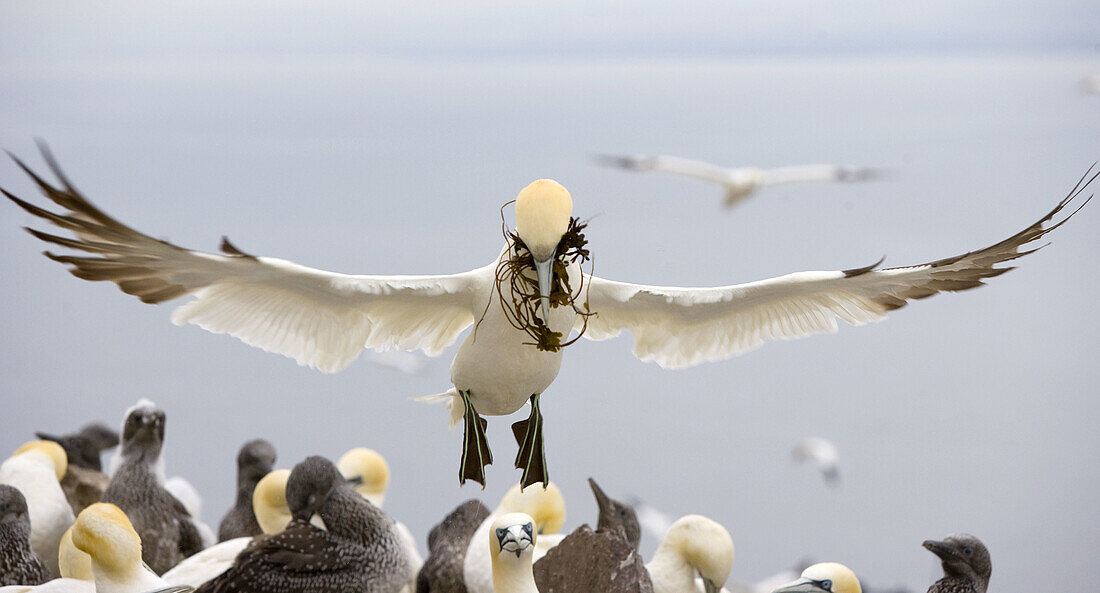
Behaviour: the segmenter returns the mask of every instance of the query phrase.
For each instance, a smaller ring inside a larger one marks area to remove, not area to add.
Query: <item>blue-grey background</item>
[[[888,254],[887,264],[918,263],[984,246],[1019,230],[1049,210],[1100,154],[1100,97],[1082,92],[1080,79],[1100,69],[1100,5],[1090,1],[791,2],[411,2],[399,8],[377,3],[191,2],[6,2],[0,5],[0,144],[40,167],[32,138],[46,138],[74,182],[100,206],[140,230],[185,246],[213,250],[224,233],[246,251],[350,273],[445,273],[483,266],[501,247],[499,206],[535,177],[554,177],[572,191],[577,216],[594,216],[589,235],[598,275],[654,284],[707,285],[750,281],[799,270],[859,267]],[[544,403],[550,471],[567,496],[570,529],[596,516],[584,478],[594,475],[613,496],[637,495],[671,514],[701,513],[724,523],[737,544],[734,578],[752,581],[807,557],[846,562],[868,583],[923,589],[939,575],[938,563],[919,543],[960,529],[979,535],[992,550],[994,591],[1071,590],[1092,576],[1100,543],[1097,371],[1100,325],[1094,312],[1100,207],[1094,203],[1050,237],[1054,244],[981,290],[917,302],[877,324],[794,342],[774,343],[737,359],[673,373],[630,355],[630,338],[573,345]],[[363,361],[329,377],[226,337],[168,323],[170,306],[147,307],[109,285],[80,282],[37,254],[44,248],[18,228],[36,222],[12,205],[0,205],[0,451],[10,451],[38,430],[63,431],[97,418],[116,424],[125,408],[145,395],[168,410],[168,473],[188,477],[206,497],[205,519],[214,525],[232,500],[236,448],[258,435],[275,442],[284,468],[313,453],[336,457],[353,445],[371,446],[387,456],[394,476],[386,508],[421,537],[462,499],[480,495],[491,507],[517,478],[509,418],[491,418],[489,433],[497,458],[486,491],[456,485],[460,432],[447,432],[445,411],[407,398],[446,390],[451,349],[416,377]],[[690,180],[599,169],[589,157],[598,151],[668,153],[740,166],[838,162],[891,167],[891,178],[861,185],[791,187],[764,191],[732,213],[719,211],[720,189]],[[807,434],[828,437],[841,447],[843,483],[834,490],[788,457],[791,444]],[[40,201],[29,182],[10,162],[2,162],[0,186]]]

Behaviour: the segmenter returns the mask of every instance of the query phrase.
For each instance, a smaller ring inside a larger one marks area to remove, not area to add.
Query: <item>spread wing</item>
[[[881,175],[883,171],[873,168],[822,164],[817,165],[803,165],[780,167],[761,171],[760,183],[764,185],[809,182],[849,182],[869,180]]]
[[[884,319],[889,311],[905,306],[909,300],[929,297],[942,291],[959,291],[983,285],[983,280],[1005,273],[1013,267],[993,267],[1037,250],[1040,246],[1025,248],[1065,222],[1076,210],[1057,222],[1053,221],[1096,177],[1090,169],[1063,201],[1039,221],[995,245],[959,256],[908,267],[875,269],[878,264],[853,270],[801,272],[746,284],[709,288],[681,288],[637,285],[591,277],[588,296],[590,308],[597,314],[588,319],[584,337],[595,340],[609,339],[628,329],[635,338],[633,353],[641,360],[652,361],[665,368],[681,368],[731,357],[755,349],[768,341],[794,339],[837,330],[837,317],[855,326]]]
[[[192,323],[212,332],[232,334],[247,344],[284,355],[325,372],[335,372],[347,366],[366,348],[382,351],[392,349],[421,350],[433,356],[455,341],[459,333],[473,322],[475,295],[491,288],[492,266],[453,275],[431,276],[372,276],[339,274],[307,267],[289,261],[245,254],[223,238],[222,255],[190,250],[151,237],[125,225],[98,209],[70,184],[44,147],[43,155],[60,182],[60,188],[49,184],[16,158],[16,163],[31,177],[50,201],[65,210],[60,213],[41,208],[0,189],[3,194],[28,212],[72,233],[70,238],[27,228],[28,232],[46,242],[91,254],[87,256],[58,255],[48,251],[44,255],[67,266],[73,275],[86,280],[108,280],[147,303],[158,303],[189,295],[196,297],[173,311],[172,320],[178,325]]]

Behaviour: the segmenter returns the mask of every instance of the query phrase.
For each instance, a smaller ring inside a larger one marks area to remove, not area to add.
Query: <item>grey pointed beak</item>
[[[592,478],[589,478],[588,481],[596,499],[598,506],[601,510],[606,509],[610,506],[609,498]]]
[[[772,593],[823,593],[824,590],[819,587],[815,581],[807,578],[803,578],[775,589]]]
[[[543,320],[549,326],[549,317],[550,303],[549,298],[552,287],[552,276],[554,257],[552,256],[545,260],[534,259],[537,276]]]
[[[720,593],[722,588],[709,579],[703,578],[702,580],[704,587],[704,593]]]
[[[947,557],[953,555],[953,550],[951,546],[945,542],[934,540],[925,540],[922,544],[922,546],[942,559]]]

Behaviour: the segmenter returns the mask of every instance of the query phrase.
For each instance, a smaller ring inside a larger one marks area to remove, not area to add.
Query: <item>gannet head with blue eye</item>
[[[804,570],[800,579],[776,589],[773,593],[862,593],[861,586],[855,574],[848,568],[841,564],[828,562],[813,565]]]
[[[490,550],[494,558],[504,553],[513,554],[518,558],[525,554],[529,555],[533,553],[536,536],[534,520],[528,515],[521,513],[509,513],[498,518],[493,525],[490,537]]]
[[[549,319],[550,296],[552,288],[553,261],[559,242],[568,229],[572,212],[572,199],[568,191],[558,182],[548,179],[540,179],[533,182],[520,191],[516,198],[515,207],[517,227],[516,231],[530,252],[534,260],[538,282],[541,306],[544,318]]]

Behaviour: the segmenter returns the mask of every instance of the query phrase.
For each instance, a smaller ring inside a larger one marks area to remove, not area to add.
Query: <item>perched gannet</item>
[[[459,505],[428,533],[429,555],[418,572],[416,588],[416,593],[468,593],[463,576],[463,565],[471,538],[480,525],[491,513],[479,500],[471,499]]]
[[[123,428],[117,466],[102,500],[116,505],[127,514],[128,521],[140,536],[143,559],[154,572],[161,574],[204,547],[200,534],[185,506],[162,486],[163,464],[161,453],[165,432],[166,413],[154,406],[142,403],[128,412]]]
[[[406,585],[407,566],[402,546],[395,534],[391,519],[353,490],[330,461],[315,455],[294,466],[286,486],[286,498],[294,519],[281,534],[256,538],[240,553],[230,569],[200,587],[197,591],[215,593],[248,591],[257,592],[307,591],[317,593],[347,592],[396,593]],[[321,529],[307,522],[316,513],[325,521],[326,529]]]
[[[218,540],[222,542],[234,538],[254,536],[263,533],[253,509],[254,492],[258,482],[272,470],[276,457],[275,449],[267,440],[255,439],[246,443],[241,447],[237,459],[237,490],[235,504],[226,514],[220,522],[218,532]]]
[[[729,577],[734,558],[734,546],[730,534],[723,526],[712,520],[698,515],[687,515],[674,522],[665,535],[662,542],[647,565],[655,593],[718,593]],[[697,586],[695,577],[697,571],[702,580],[702,587]]]
[[[942,541],[926,540],[922,545],[941,559],[943,569],[945,576],[930,587],[927,593],[985,593],[991,576],[991,558],[986,546],[975,536],[964,533],[956,533],[948,536]]]
[[[596,498],[599,510],[597,530],[593,531],[587,524],[582,525],[567,536],[534,565],[533,569],[536,583],[541,590],[559,593],[588,593],[594,591],[605,593],[639,593],[653,591],[652,583],[642,558],[636,553],[641,531],[635,512],[629,505],[609,498],[592,478],[589,483]]]
[[[192,295],[193,299],[173,311],[173,323],[192,323],[215,333],[228,333],[249,344],[293,358],[300,363],[331,373],[347,366],[364,350],[419,350],[435,355],[457,340],[463,329],[476,325],[460,345],[451,367],[452,389],[442,394],[465,427],[459,477],[484,483],[483,466],[492,462],[481,415],[509,415],[530,401],[530,417],[512,426],[519,448],[514,464],[523,470],[522,485],[547,481],[539,397],[557,376],[572,330],[592,340],[611,339],[627,329],[635,336],[634,355],[667,368],[682,368],[747,352],[769,341],[837,331],[837,317],[853,325],[886,319],[887,312],[938,292],[973,288],[1011,268],[993,267],[1033,250],[1019,250],[1059,226],[1051,220],[1084,189],[1089,172],[1051,212],[1022,231],[984,249],[916,266],[876,270],[877,265],[840,271],[803,272],[745,284],[708,288],[659,287],[609,281],[583,273],[580,264],[588,258],[582,223],[573,217],[570,192],[553,180],[539,179],[520,191],[515,201],[516,231],[508,234],[504,250],[490,265],[459,274],[430,276],[368,276],[331,273],[275,258],[252,256],[223,240],[224,256],[184,249],[133,230],[92,205],[70,184],[43,146],[43,154],[61,183],[56,188],[17,161],[62,213],[47,211],[5,192],[18,206],[73,233],[75,239],[28,229],[38,239],[87,253],[91,256],[46,255],[86,280],[108,280],[150,304]]]
[[[58,436],[43,432],[34,433],[39,439],[57,442],[65,451],[69,467],[60,483],[75,516],[89,505],[99,501],[108,483],[108,477],[102,472],[101,455],[102,451],[117,446],[119,440],[117,432],[100,423],[94,423],[85,426],[79,431]]]
[[[636,171],[658,171],[691,177],[719,184],[726,190],[724,205],[726,209],[732,208],[764,186],[808,182],[852,182],[869,180],[881,175],[882,171],[874,168],[823,164],[792,166],[764,169],[753,167],[729,168],[705,162],[672,156],[640,155],[599,155],[596,160],[601,164]]]
[[[821,473],[826,483],[833,486],[839,481],[838,450],[834,443],[826,439],[818,437],[806,437],[797,442],[792,449],[792,456],[798,462],[811,461]]]
[[[540,537],[533,555],[533,560],[537,561],[554,545],[562,540],[562,536],[558,532],[565,523],[565,502],[561,492],[554,483],[549,483],[545,487],[523,489],[518,485],[513,486],[502,498],[499,504],[490,516],[483,521],[471,539],[467,549],[463,567],[463,579],[469,593],[493,593],[492,566],[488,549],[484,543],[496,519],[510,513],[522,513],[532,517]]]
[[[253,536],[243,536],[218,543],[190,556],[162,575],[166,582],[173,585],[188,585],[197,587],[225,572],[233,563],[236,558],[253,540]],[[291,521],[292,517],[287,503],[285,490],[290,470],[276,470],[269,473],[257,483],[250,497],[253,510],[250,511],[263,527],[263,534],[274,534],[281,533]]]
[[[486,543],[491,561],[492,578],[494,589],[497,593],[540,593],[535,583],[532,571],[532,558],[537,537],[534,520],[528,515],[521,513],[508,513],[495,518],[488,534],[488,542],[480,542],[483,547]]]
[[[0,483],[0,585],[39,585],[51,579],[51,574],[46,564],[31,548],[31,526],[27,503],[22,493],[16,487]]]
[[[69,468],[78,467],[98,471],[102,471],[101,456],[103,451],[117,446],[119,442],[119,434],[101,423],[93,423],[83,427],[80,431],[57,436],[43,432],[35,432],[38,439],[54,441],[61,445],[66,452]]]
[[[17,488],[25,498],[31,530],[30,535],[31,547],[47,566],[52,576],[58,576],[58,549],[63,533],[74,523],[74,515],[60,484],[67,471],[67,458],[63,448],[53,441],[30,441],[19,447],[0,467],[0,484],[6,484]]]
[[[772,593],[862,593],[861,585],[855,574],[846,566],[836,563],[818,563],[807,568],[801,573],[801,578],[793,582],[775,589]]]
[[[371,449],[359,447],[348,451],[337,461],[337,467],[342,475],[352,484],[360,495],[380,509],[383,505],[390,480],[390,471],[387,463],[382,455]],[[409,528],[400,521],[394,520],[395,529],[405,548],[409,571],[409,584],[410,590],[415,586],[417,574],[423,564],[423,560],[417,547],[416,541]]]
[[[96,503],[85,509],[77,518],[71,534],[73,543],[77,549],[89,555],[97,593],[141,593],[168,585],[153,572],[142,562],[142,541],[124,512],[118,506],[108,503]]]
[[[598,485],[593,478],[587,479],[597,501],[598,509],[597,533],[612,533],[619,530],[632,549],[637,550],[641,535],[641,527],[636,513],[631,505],[609,498]]]

